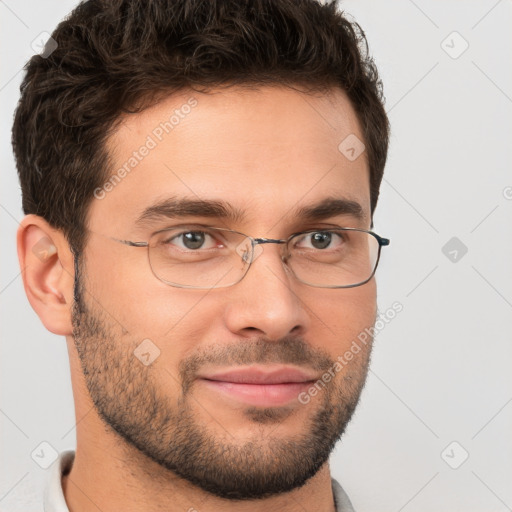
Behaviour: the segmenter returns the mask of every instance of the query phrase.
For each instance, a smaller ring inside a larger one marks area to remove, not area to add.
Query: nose
[[[281,258],[283,248],[280,244],[266,243],[255,247],[255,257],[247,273],[241,281],[230,288],[228,303],[225,312],[225,322],[230,331],[241,337],[263,336],[273,340],[279,340],[282,336],[293,335],[303,335],[309,325],[309,316],[301,296],[306,287],[295,279],[291,272],[284,264]]]

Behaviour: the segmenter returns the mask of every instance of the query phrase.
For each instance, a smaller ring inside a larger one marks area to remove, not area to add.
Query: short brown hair
[[[12,130],[12,141],[22,192],[24,212],[38,214],[55,228],[62,230],[76,255],[80,254],[86,242],[87,211],[95,190],[108,179],[111,163],[105,148],[106,140],[116,128],[120,115],[126,112],[138,112],[155,103],[158,94],[175,92],[185,88],[207,91],[216,87],[236,85],[298,85],[312,91],[324,91],[331,87],[339,87],[346,92],[356,112],[364,135],[370,174],[371,216],[376,206],[388,149],[389,123],[383,104],[382,86],[363,31],[357,23],[349,21],[338,8],[336,0],[323,4],[315,0],[90,0],[81,3],[57,27],[51,36],[59,46],[48,56],[35,55],[28,61]]]

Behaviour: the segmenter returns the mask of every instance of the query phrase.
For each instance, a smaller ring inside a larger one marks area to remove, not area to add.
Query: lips
[[[255,366],[232,368],[205,373],[199,376],[199,381],[206,385],[209,390],[219,393],[225,398],[250,405],[263,407],[282,406],[297,400],[299,394],[316,380],[316,375],[313,371],[290,366],[273,366],[268,365],[264,366]]]
[[[276,384],[291,383],[308,382],[316,379],[312,373],[293,367],[284,367],[272,368],[256,367],[252,366],[213,373],[203,375],[201,378],[213,381],[218,381],[249,384]]]

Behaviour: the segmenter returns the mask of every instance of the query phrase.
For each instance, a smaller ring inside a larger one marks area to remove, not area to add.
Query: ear
[[[25,292],[30,303],[46,328],[52,333],[67,336],[72,334],[71,312],[73,303],[74,265],[74,257],[62,232],[53,228],[41,217],[32,214],[26,216],[21,222],[17,232],[17,247],[19,260]]]

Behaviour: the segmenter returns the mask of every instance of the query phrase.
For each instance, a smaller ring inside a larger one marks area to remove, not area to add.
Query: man
[[[352,416],[366,379],[372,339],[360,344],[350,361],[340,358],[374,324],[377,310],[375,272],[382,247],[390,242],[371,231],[388,145],[388,127],[377,72],[365,49],[364,33],[341,15],[335,4],[323,5],[313,0],[202,1],[198,0],[98,1],[83,2],[57,27],[42,56],[34,56],[28,64],[13,128],[13,144],[22,188],[25,217],[18,230],[18,251],[27,297],[48,331],[67,337],[76,414],[77,451],[63,452],[52,467],[45,502],[46,511],[249,511],[264,510],[353,511],[349,498],[329,473],[328,457]]]

